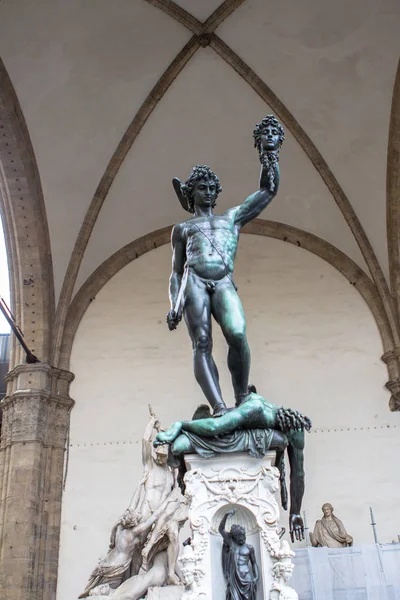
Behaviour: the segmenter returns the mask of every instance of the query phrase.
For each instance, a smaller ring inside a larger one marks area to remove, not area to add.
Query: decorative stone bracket
[[[385,384],[387,389],[392,393],[389,402],[389,407],[391,411],[400,411],[400,347],[397,347],[385,353],[382,357],[383,362],[387,365],[390,378],[388,382]]]

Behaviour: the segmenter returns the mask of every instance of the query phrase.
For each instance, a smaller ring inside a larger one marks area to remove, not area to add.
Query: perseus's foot
[[[214,408],[213,415],[211,415],[215,418],[223,416],[227,411],[227,407],[223,403],[219,404]]]
[[[235,397],[235,407],[237,408],[243,404],[244,403],[251,399],[252,392],[249,392],[245,394],[237,394]]]
[[[182,423],[178,421],[172,424],[170,428],[164,432],[159,432],[155,438],[153,442],[154,447],[156,447],[165,444],[169,444],[173,443],[180,434],[182,430]]]

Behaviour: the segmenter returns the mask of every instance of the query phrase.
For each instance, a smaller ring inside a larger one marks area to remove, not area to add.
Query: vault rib
[[[70,304],[76,280],[85,251],[102,206],[113,182],[132,145],[150,116],[173,82],[200,46],[198,38],[194,35],[175,58],[163,74],[146,99],[136,114],[118,145],[106,168],[93,197],[82,224],[74,246],[63,282],[56,314],[52,362],[56,366],[59,361],[60,349],[67,312]]]
[[[387,179],[386,183],[387,199],[387,236],[388,248],[389,268],[391,291],[395,303],[398,323],[400,320],[400,62],[399,60],[393,91],[390,121],[387,158]]]

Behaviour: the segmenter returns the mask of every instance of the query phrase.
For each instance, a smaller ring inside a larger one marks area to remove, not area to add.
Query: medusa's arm
[[[304,468],[304,431],[292,431],[287,435],[289,443],[287,450],[290,466],[290,533],[292,541],[304,539],[304,525],[303,520],[300,514],[302,501],[305,487],[304,481],[305,477]]]

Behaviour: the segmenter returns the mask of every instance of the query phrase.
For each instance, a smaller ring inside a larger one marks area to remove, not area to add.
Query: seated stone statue
[[[352,546],[353,542],[353,538],[347,533],[342,521],[333,515],[333,508],[331,504],[326,503],[321,507],[324,515],[323,518],[317,521],[314,528],[314,532],[310,534],[310,541],[313,547],[321,547],[338,548]]]
[[[276,466],[281,470],[281,495],[283,508],[287,509],[287,496],[284,481],[284,450],[287,449],[291,470],[290,505],[290,530],[292,541],[304,539],[304,525],[300,513],[302,500],[304,493],[304,431],[312,428],[310,419],[291,409],[287,409],[268,402],[255,392],[251,392],[239,406],[229,410],[223,415],[217,418],[202,418],[189,421],[180,421],[173,423],[167,431],[158,433],[153,445],[169,444],[172,458],[195,452],[207,458],[221,452],[249,451],[252,456],[261,457],[270,449],[277,451]]]

